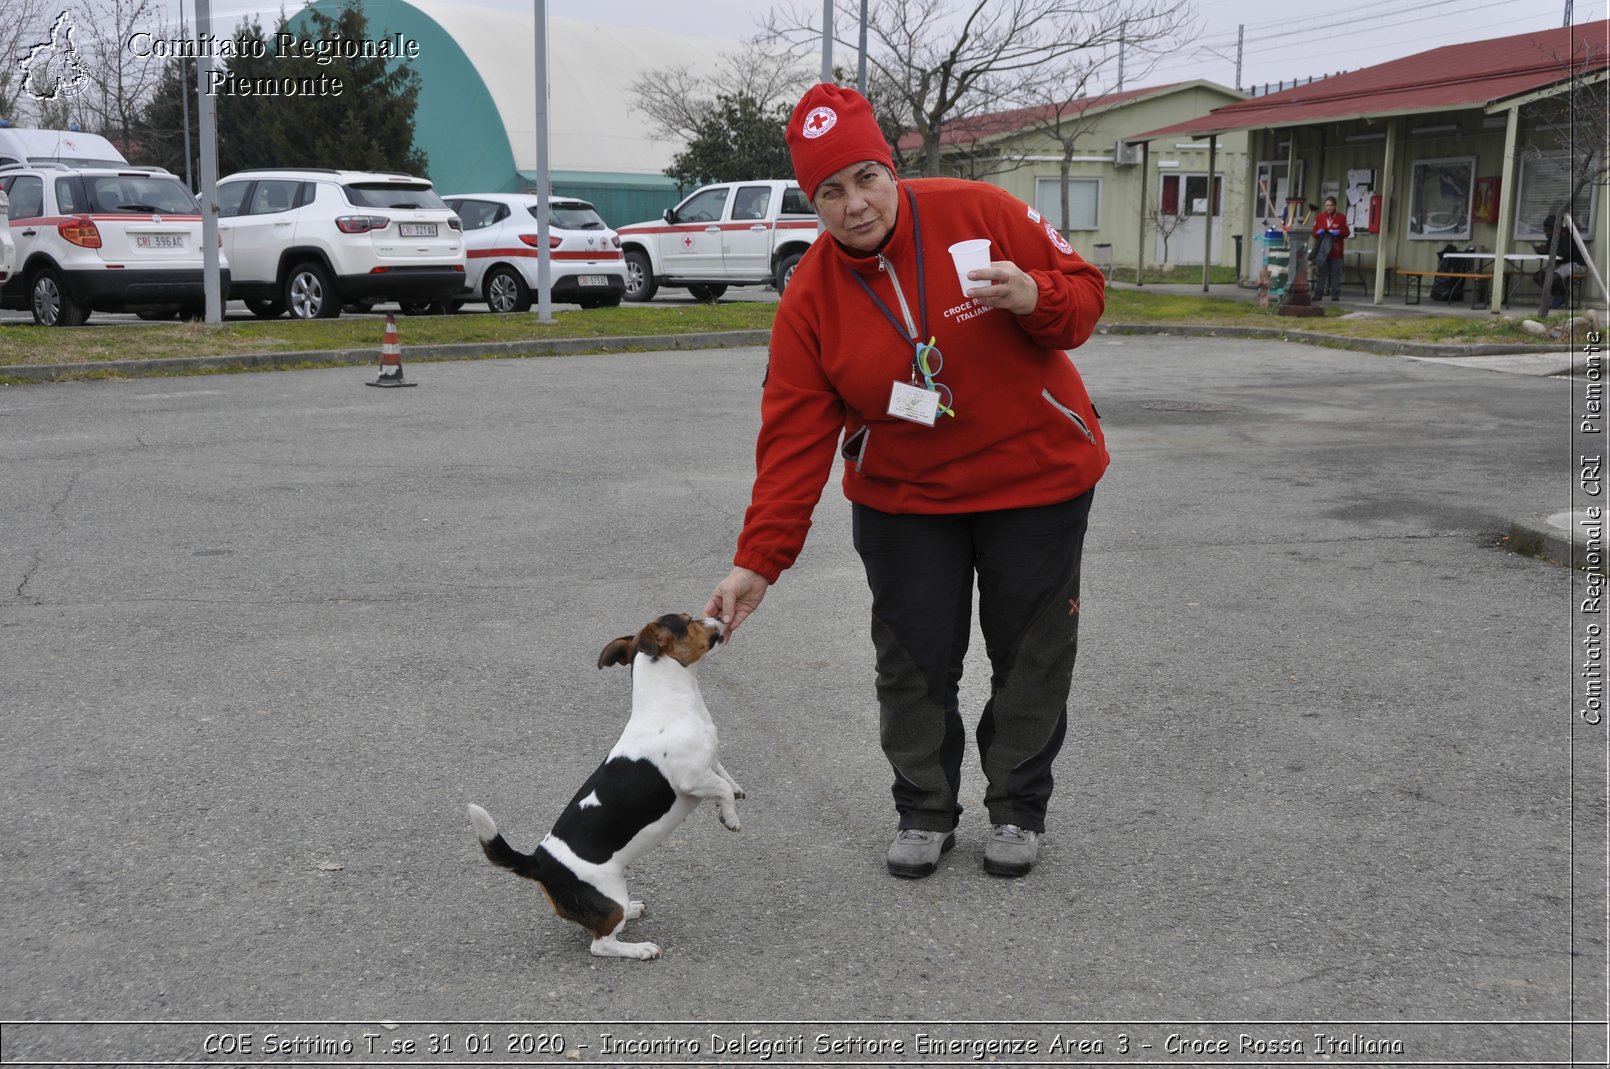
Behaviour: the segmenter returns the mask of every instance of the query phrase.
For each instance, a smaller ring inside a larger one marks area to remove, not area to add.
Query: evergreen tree
[[[420,86],[419,74],[402,61],[379,58],[326,57],[322,66],[315,56],[297,55],[273,60],[275,78],[316,81],[322,77],[341,82],[340,94],[298,95],[269,98],[272,107],[266,118],[275,164],[283,166],[311,166],[404,172],[419,175],[428,169],[425,154],[414,147],[414,118]],[[302,36],[313,41],[334,40],[363,43],[371,40],[361,0],[346,0],[333,18],[311,8],[306,11],[308,24]]]
[[[195,79],[195,61],[176,58],[163,65],[151,97],[139,114],[133,142],[139,149],[130,162],[163,167],[183,178],[187,172],[186,162],[188,158],[192,182],[195,178],[194,169],[199,156],[198,104]],[[188,155],[185,148],[186,107],[188,107]]]
[[[282,103],[281,98],[234,92],[220,92],[215,95],[218,167],[220,177],[243,169],[290,165],[276,156],[272,134],[275,115]],[[281,60],[276,58],[261,24],[254,18],[239,25],[234,37],[237,47],[236,57],[226,64],[215,60],[215,68],[245,84],[279,77]]]
[[[675,157],[665,173],[685,188],[715,182],[765,179],[790,176],[793,172],[785,136],[785,131],[791,108],[785,104],[776,105],[768,111],[753,96],[741,94],[718,96],[713,107],[697,123],[686,149]]]

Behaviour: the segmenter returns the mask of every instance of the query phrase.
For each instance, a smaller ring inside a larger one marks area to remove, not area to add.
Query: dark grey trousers
[[[958,707],[958,690],[971,631],[974,580],[979,590],[979,620],[992,670],[990,695],[975,732],[987,785],[985,803],[991,823],[1009,823],[1042,832],[1053,783],[1051,767],[1066,734],[1068,697],[1077,650],[1081,556],[1093,491],[1053,506],[956,515],[892,515],[854,504],[853,535],[873,597],[872,614],[882,746],[894,772],[893,793],[902,828],[949,832],[963,811],[957,799],[966,734]]]

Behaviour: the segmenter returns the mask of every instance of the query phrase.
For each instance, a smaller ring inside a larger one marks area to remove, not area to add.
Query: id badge
[[[940,398],[939,393],[897,380],[893,382],[887,413],[897,418],[929,427],[934,427],[937,420]]]

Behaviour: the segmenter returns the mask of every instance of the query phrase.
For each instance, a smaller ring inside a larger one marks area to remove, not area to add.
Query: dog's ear
[[[651,660],[656,660],[675,642],[675,636],[659,620],[648,624],[639,632],[635,639],[634,653],[646,654]]]
[[[612,666],[621,665],[630,665],[635,651],[636,636],[624,635],[611,641],[603,649],[599,657],[597,667],[601,669]]]

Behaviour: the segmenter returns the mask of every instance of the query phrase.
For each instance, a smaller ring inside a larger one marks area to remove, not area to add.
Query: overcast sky
[[[1201,29],[1191,42],[1145,73],[1126,63],[1127,87],[1202,78],[1228,85],[1235,84],[1237,26],[1245,26],[1241,84],[1249,86],[1362,67],[1444,45],[1564,25],[1567,0],[1428,0],[1413,5],[1402,0],[1361,0],[1353,4],[1287,4],[1256,0],[1197,0]],[[547,0],[548,14],[599,23],[656,28],[737,42],[753,34],[771,3],[717,0]],[[247,0],[213,0],[214,16],[232,26],[244,11],[257,11],[267,24],[277,17],[281,4]],[[1607,18],[1610,0],[1572,0],[1572,21],[1578,24]],[[528,13],[534,11],[534,0],[472,0],[486,6]],[[797,0],[820,16],[821,0]],[[854,27],[839,27],[839,36],[854,39]],[[836,58],[845,66],[853,66],[853,52]],[[192,0],[182,0],[185,11],[193,11]]]

